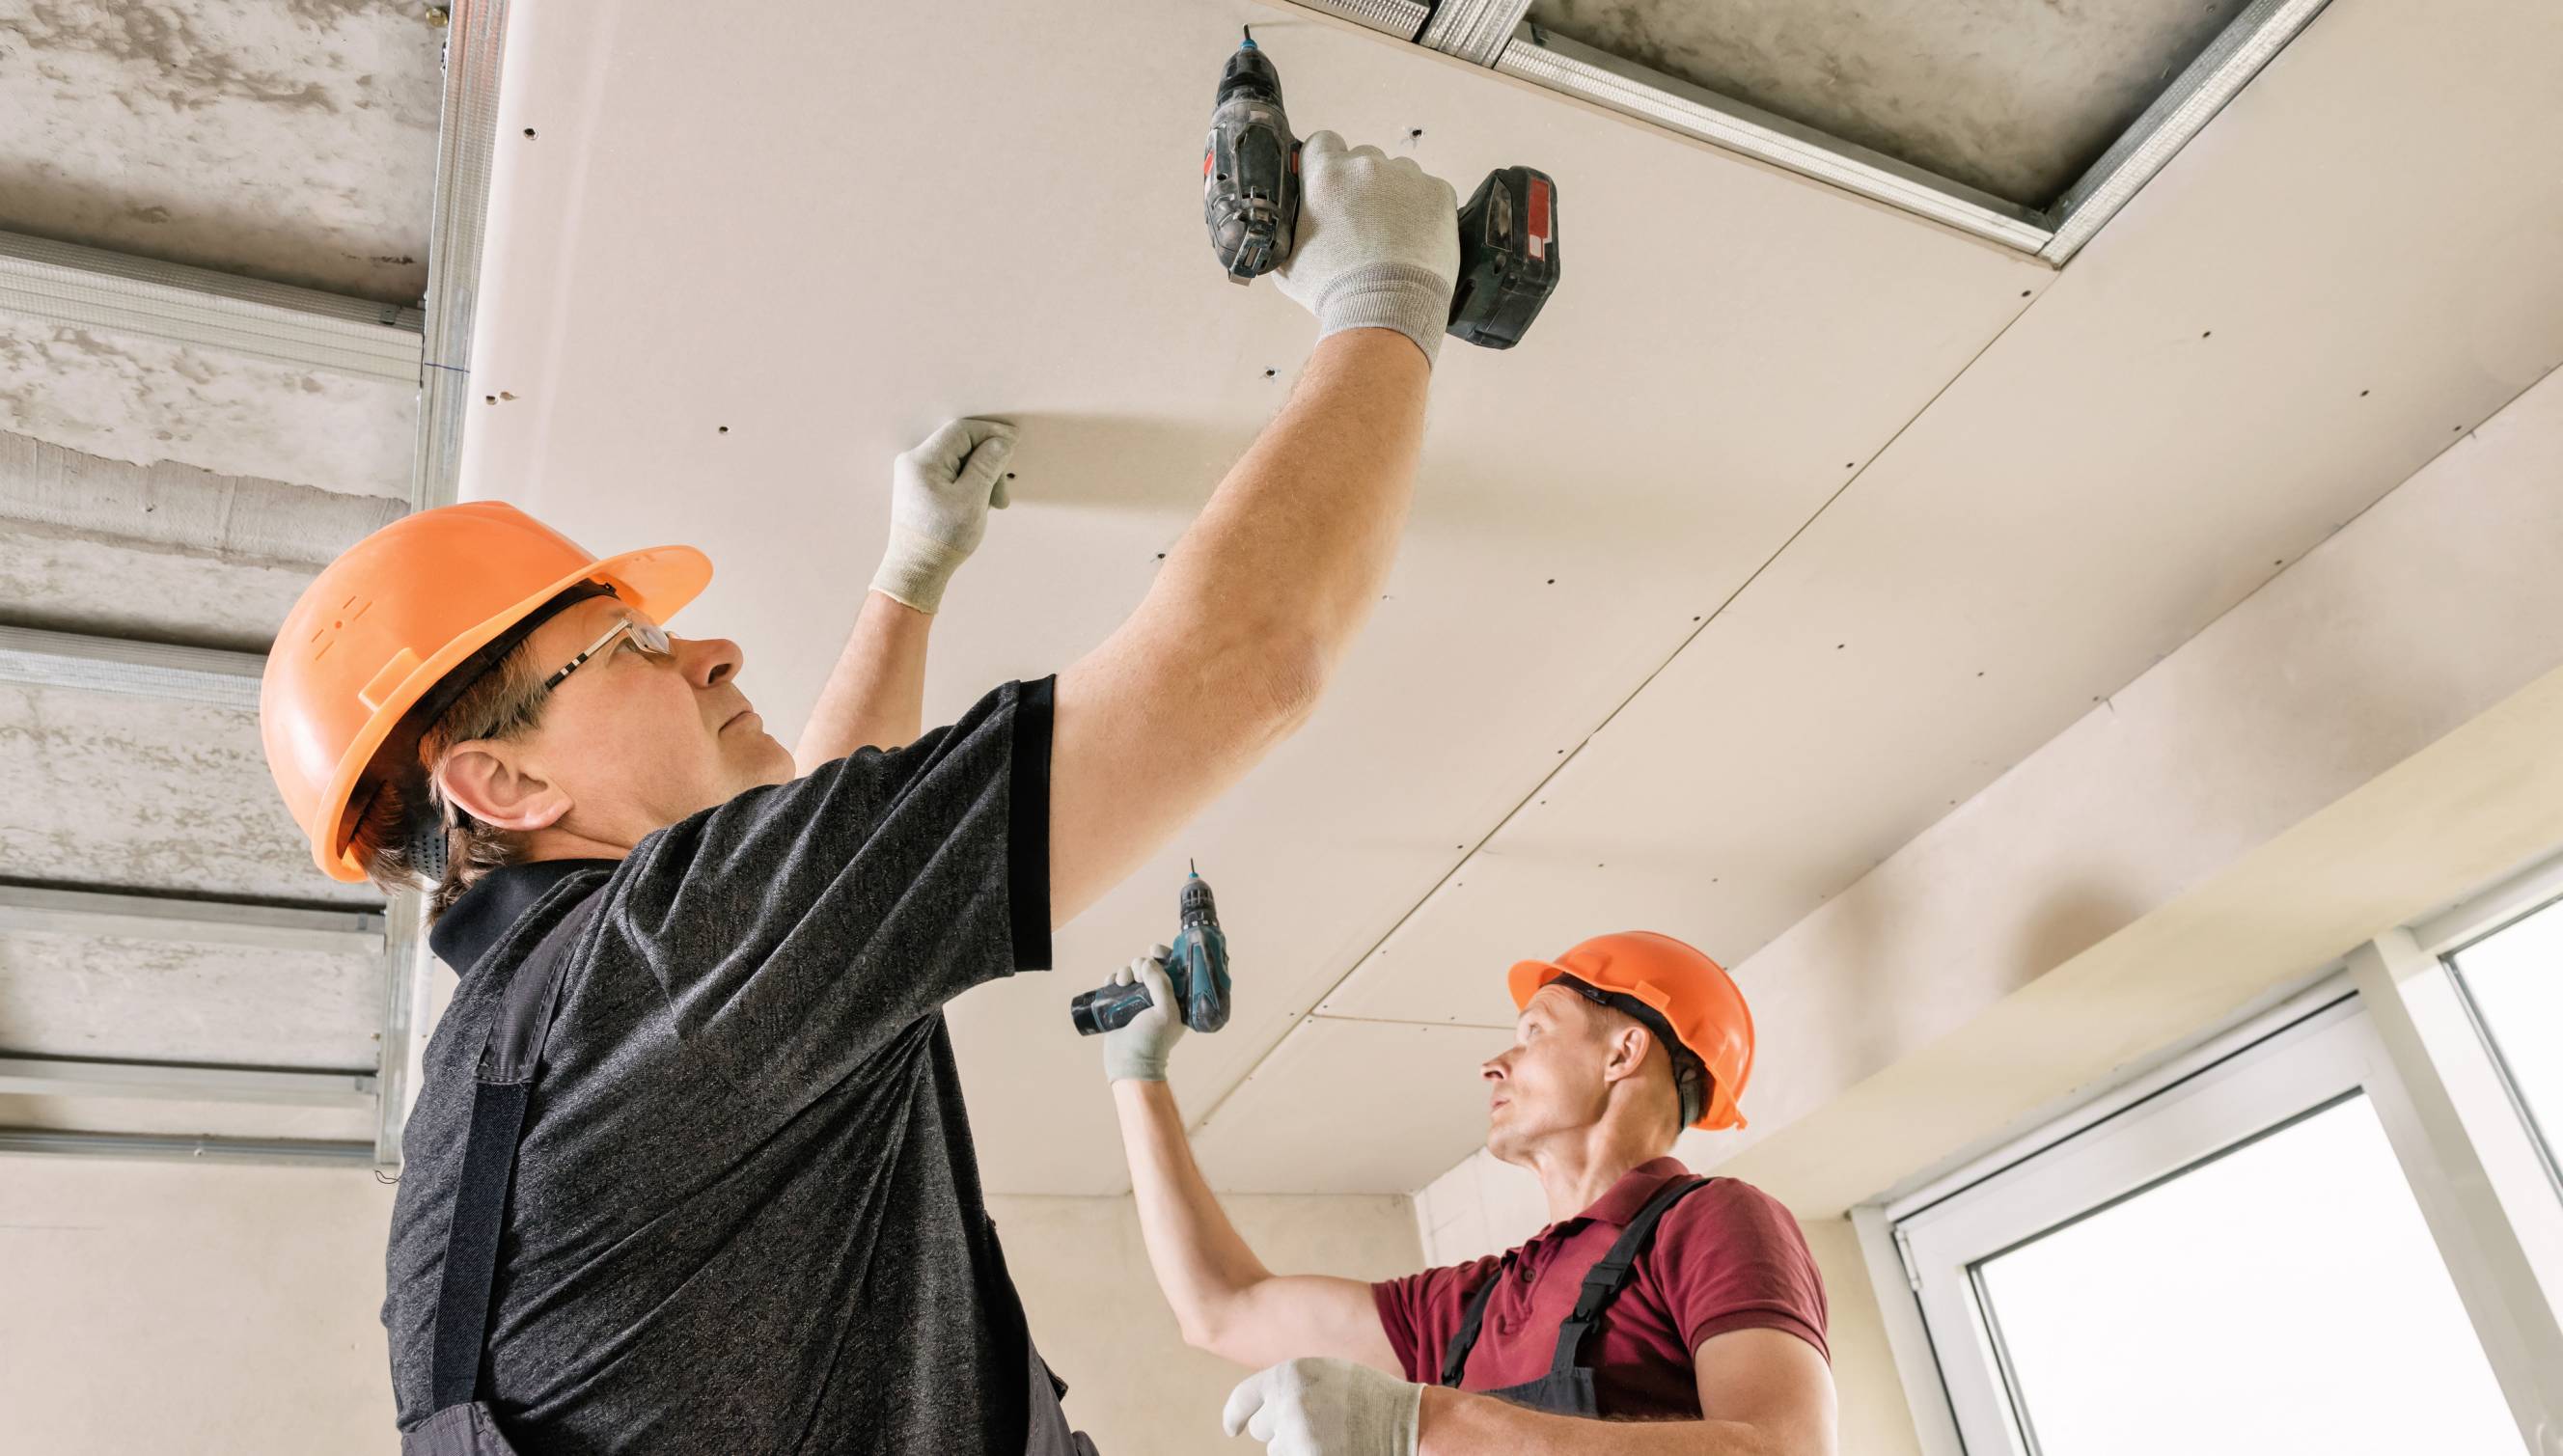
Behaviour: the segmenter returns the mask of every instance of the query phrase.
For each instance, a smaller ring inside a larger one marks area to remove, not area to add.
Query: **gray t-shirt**
[[[463,978],[430,1043],[391,1228],[385,1320],[401,1426],[429,1415],[430,1356],[448,1226],[470,1121],[476,1060],[507,980],[544,933],[590,893],[605,898],[572,952],[518,1146],[480,1389],[527,1456],[607,1452],[1021,1453],[1026,1423],[1026,1335],[981,1208],[976,1163],[941,1005],[973,985],[1048,964],[1050,681],[1001,686],[954,723],[892,753],[867,749],[788,784],[754,790],[649,836],[623,861],[552,861],[500,869],[475,886],[435,927],[433,947]]]

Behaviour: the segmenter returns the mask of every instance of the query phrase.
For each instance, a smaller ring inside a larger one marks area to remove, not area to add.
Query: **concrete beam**
[[[293,908],[240,902],[172,898],[69,888],[0,884],[0,931],[72,934],[186,943],[239,945],[278,950],[380,954],[385,948],[386,914],[372,911]]]
[[[0,308],[61,324],[109,329],[365,378],[413,384],[420,376],[422,313],[416,308],[373,302],[18,235],[0,234]]]
[[[101,1061],[31,1057],[0,1057],[0,1094],[51,1097],[142,1099],[360,1109],[375,1106],[378,1079],[368,1074],[207,1067],[153,1062]]]
[[[14,682],[174,699],[256,713],[266,657],[257,654],[106,638],[0,626],[0,683]]]
[[[13,434],[0,433],[0,518],[142,545],[208,553],[221,557],[318,568],[369,533],[404,514],[403,501],[388,497],[356,495],[269,479],[223,474],[166,460],[143,465],[100,456]]]

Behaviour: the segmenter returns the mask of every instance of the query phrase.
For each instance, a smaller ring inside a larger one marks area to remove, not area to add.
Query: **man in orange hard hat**
[[[1481,1066],[1489,1096],[1488,1152],[1538,1176],[1552,1222],[1507,1252],[1375,1284],[1322,1275],[1270,1273],[1234,1229],[1194,1164],[1165,1074],[1168,1052],[1183,1032],[1158,949],[1115,976],[1148,984],[1156,1004],[1107,1038],[1104,1049],[1150,1260],[1188,1343],[1260,1370],[1232,1392],[1224,1422],[1294,1456],[1440,1456],[1528,1450],[1564,1456],[1833,1456],[1836,1426],[1822,1279],[1795,1220],[1776,1200],[1735,1179],[1695,1177],[1670,1153],[1683,1128],[1734,1129],[1754,1053],[1751,1014],[1733,982],[1713,960],[1669,935],[1632,932],[1594,937],[1557,959],[1514,965],[1508,986],[1518,1012],[1514,1044]]]
[[[324,874],[433,889],[434,949],[462,978],[430,1045],[394,1213],[385,1314],[405,1452],[460,1456],[505,1451],[1072,1455],[1085,1450],[1030,1338],[985,1210],[942,1004],[985,981],[1050,966],[1051,933],[1108,890],[1301,723],[1375,601],[1410,500],[1427,391],[1459,265],[1453,189],[1416,166],[1320,133],[1303,150],[1300,233],[1279,284],[1317,315],[1320,339],[1287,405],[1220,485],[1123,627],[1054,679],[1001,685],[948,727],[916,731],[928,615],[999,493],[1009,429],[959,421],[900,461],[888,554],[795,754],[769,736],[743,691],[739,646],[667,629],[711,575],[701,552],[674,545],[597,558],[516,509],[485,502],[420,513],[376,532],[322,572],[280,631],[261,697],[269,764]]]

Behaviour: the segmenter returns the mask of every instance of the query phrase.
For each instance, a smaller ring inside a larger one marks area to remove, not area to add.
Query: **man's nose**
[[[1505,1079],[1508,1074],[1507,1063],[1511,1055],[1510,1049],[1481,1063],[1481,1077],[1490,1082],[1497,1082]]]
[[[698,687],[709,687],[736,675],[743,666],[743,652],[735,641],[724,638],[689,639],[679,642],[679,661],[689,681]]]

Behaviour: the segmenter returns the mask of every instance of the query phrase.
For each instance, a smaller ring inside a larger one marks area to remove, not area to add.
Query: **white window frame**
[[[1925,1456],[2030,1456],[1972,1271],[1980,1259],[2362,1091],[2375,1109],[2526,1445],[2536,1456],[2563,1456],[2563,1192],[2445,957],[2563,896],[2562,855],[2447,910],[2363,945],[2313,985],[1943,1175],[1852,1210],[1891,1348]]]

